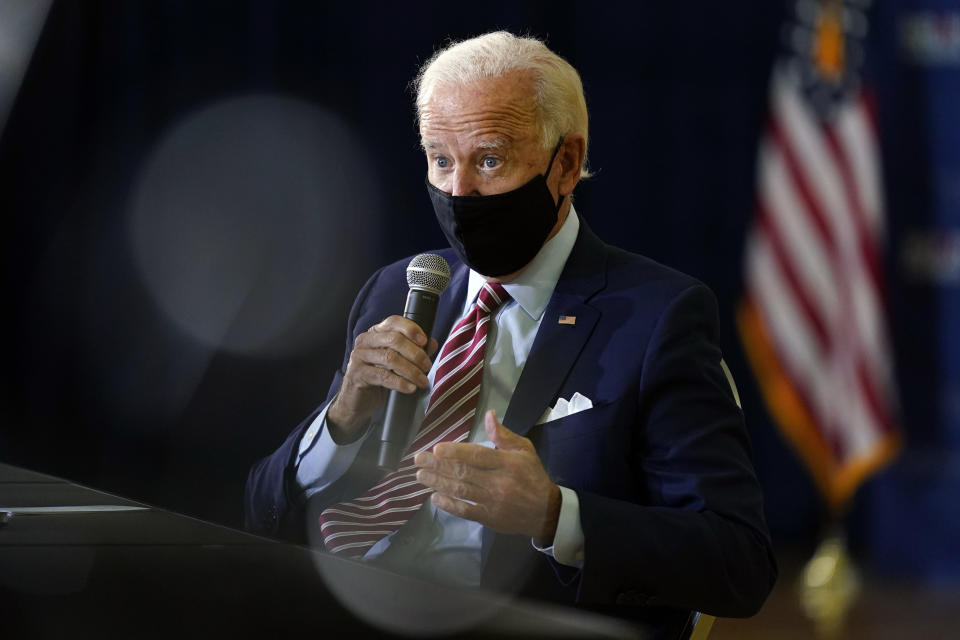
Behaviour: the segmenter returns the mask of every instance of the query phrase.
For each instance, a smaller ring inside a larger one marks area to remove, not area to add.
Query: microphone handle
[[[432,331],[436,315],[439,300],[439,296],[433,292],[416,289],[410,289],[408,295],[403,317],[413,320],[425,333],[429,337]]]
[[[423,392],[419,390],[410,394],[406,394],[391,390],[388,396],[382,429],[378,460],[378,467],[385,471],[394,471],[410,443],[415,407]],[[439,295],[429,291],[410,289],[408,295],[403,316],[414,321],[424,332],[429,337],[432,331],[437,309]]]

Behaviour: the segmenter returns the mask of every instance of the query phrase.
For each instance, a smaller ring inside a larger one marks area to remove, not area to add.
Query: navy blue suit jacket
[[[720,616],[746,616],[757,612],[772,587],[776,572],[744,422],[720,363],[717,308],[713,294],[698,281],[643,257],[606,245],[583,224],[549,304],[502,423],[532,440],[552,480],[578,492],[585,543],[583,570],[568,569],[531,548],[529,538],[485,532],[483,585],[628,615],[631,609],[656,618],[677,618],[682,611],[697,610]],[[353,467],[340,481],[305,504],[295,482],[293,463],[302,433],[325,404],[307,418],[275,453],[255,464],[248,479],[245,522],[253,531],[300,540],[321,508],[362,493],[377,480],[375,446],[364,446]],[[356,336],[403,307],[406,259],[381,269],[363,287],[350,314],[344,362],[331,385],[326,403],[336,395]],[[438,251],[450,262],[454,278],[441,300],[433,336],[442,344],[464,305],[468,270],[450,250]],[[577,391],[592,400],[594,408],[534,427],[544,410]],[[558,324],[559,316],[575,316],[575,324]]]

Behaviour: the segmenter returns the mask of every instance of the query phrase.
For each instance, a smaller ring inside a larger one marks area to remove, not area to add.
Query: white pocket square
[[[569,401],[562,398],[559,399],[554,407],[547,409],[536,424],[541,424],[559,419],[591,408],[593,407],[592,401],[578,392],[575,392]]]

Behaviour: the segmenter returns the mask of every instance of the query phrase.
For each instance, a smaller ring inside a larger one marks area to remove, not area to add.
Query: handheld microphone
[[[405,271],[409,289],[403,316],[414,321],[429,338],[434,324],[440,294],[448,287],[451,278],[449,266],[443,257],[433,254],[419,254],[412,259]],[[420,393],[405,394],[391,390],[388,397],[380,441],[378,467],[386,471],[394,471],[409,444],[415,409]]]

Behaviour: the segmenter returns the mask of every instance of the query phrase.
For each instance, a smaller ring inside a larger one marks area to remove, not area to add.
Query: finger
[[[485,508],[480,504],[471,504],[440,493],[435,493],[431,495],[431,501],[437,508],[464,519],[480,522],[482,525],[487,512]]]
[[[369,331],[358,336],[353,349],[385,349],[394,351],[413,364],[424,373],[428,373],[432,365],[430,358],[419,345],[412,342],[403,334],[395,331],[385,332]]]
[[[439,344],[437,340],[431,337],[428,346],[427,351],[427,355],[431,357],[437,352],[439,348]]]
[[[376,371],[365,371],[369,369],[376,369],[391,373],[421,388],[428,386],[429,382],[425,373],[416,365],[407,360],[397,352],[385,348],[381,349],[356,349],[350,358],[357,360],[354,366],[360,370],[360,374],[365,381],[380,387],[378,376],[384,375]]]
[[[489,492],[477,485],[440,475],[420,468],[416,477],[419,483],[440,493],[462,500],[469,500],[475,502],[480,502],[489,499]]]
[[[423,348],[428,345],[428,338],[420,326],[408,318],[396,315],[391,315],[370,329],[376,333],[391,332],[397,332],[402,334],[412,342]]]
[[[381,387],[385,389],[398,391],[404,393],[412,393],[416,391],[419,384],[388,369],[381,367],[369,365],[359,365],[351,374],[365,386],[372,387]],[[419,386],[425,386],[425,383]]]
[[[481,444],[469,443],[441,443],[434,446],[433,453],[437,460],[446,462],[459,461],[476,468],[485,469],[495,469],[502,466],[502,453]]]
[[[484,417],[484,426],[488,436],[498,449],[509,450],[528,450],[530,447],[527,439],[514,433],[497,420],[496,414],[494,410],[488,410]]]
[[[417,467],[430,469],[436,466],[438,459],[429,451],[421,451],[416,454],[414,458],[414,463]]]
[[[484,486],[490,482],[490,472],[496,470],[459,460],[440,458],[428,452],[421,452],[414,459],[415,464],[422,469],[428,471],[434,475],[443,477],[453,480],[465,482],[480,486]]]

